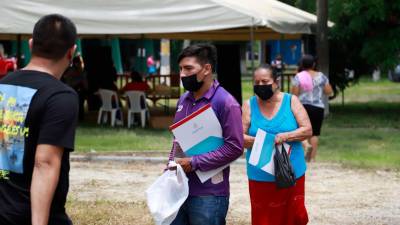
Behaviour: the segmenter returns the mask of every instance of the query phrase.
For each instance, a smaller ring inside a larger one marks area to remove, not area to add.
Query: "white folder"
[[[224,144],[224,140],[222,134],[222,128],[210,104],[209,103],[180,121],[170,126],[170,130],[171,130],[186,156],[192,156],[202,154],[213,151]],[[203,183],[220,172],[230,165],[228,164],[218,168],[207,171],[202,171],[196,170],[196,173],[202,183]]]

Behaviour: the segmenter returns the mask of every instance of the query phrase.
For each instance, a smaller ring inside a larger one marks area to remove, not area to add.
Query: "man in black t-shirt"
[[[69,184],[69,153],[74,149],[74,139],[78,113],[78,98],[75,91],[58,80],[70,63],[75,51],[76,30],[75,26],[69,19],[57,14],[43,16],[35,25],[32,38],[29,42],[32,52],[32,58],[28,65],[21,70],[8,75],[0,81],[0,225],[68,225],[72,224],[65,211],[65,205]]]

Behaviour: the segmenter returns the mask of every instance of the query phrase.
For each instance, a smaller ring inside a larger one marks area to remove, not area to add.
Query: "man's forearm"
[[[224,116],[221,120],[221,124],[223,132],[224,140],[224,144],[218,148],[213,151],[203,154],[192,157],[192,162],[191,164],[194,170],[206,171],[214,169],[230,163],[240,157],[243,153],[243,128],[241,118],[242,118],[240,105],[229,105],[225,107],[224,112]]]
[[[242,146],[233,144],[231,143],[225,143],[225,144],[218,148],[217,150],[196,156],[193,156],[192,161],[192,165],[194,168],[192,169],[198,169],[201,171],[206,171],[214,169],[230,163],[238,158],[243,154],[243,150]]]
[[[50,208],[56,187],[58,182],[60,170],[60,165],[54,165],[50,163],[36,163],[34,168],[31,186],[31,199],[32,221],[32,225],[47,225],[49,220]]]

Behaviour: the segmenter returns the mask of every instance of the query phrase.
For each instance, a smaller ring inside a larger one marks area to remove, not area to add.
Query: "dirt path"
[[[338,165],[321,163],[310,165],[306,177],[306,205],[309,212],[310,224],[344,225],[351,224],[396,225],[400,224],[400,172],[373,171],[346,169]],[[82,163],[74,162],[71,166],[70,193],[69,197],[76,200],[93,202],[103,200],[116,202],[141,203],[145,202],[144,190],[157,178],[164,167],[164,164],[146,164],[142,163],[134,164],[108,163]],[[228,224],[250,224],[250,206],[248,194],[247,179],[245,171],[245,165],[239,164],[233,164],[231,174],[231,192],[230,207],[228,217]],[[141,221],[145,218],[150,218],[147,212],[147,215],[137,215],[142,216]],[[149,221],[144,224],[152,224],[149,219],[144,219]],[[144,208],[146,204],[138,204]],[[142,214],[148,210],[140,210]]]

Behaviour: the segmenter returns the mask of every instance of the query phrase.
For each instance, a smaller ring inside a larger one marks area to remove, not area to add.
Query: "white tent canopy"
[[[70,0],[66,1],[58,0],[1,0],[0,14],[2,18],[0,22],[0,34],[32,34],[33,25],[41,16],[52,13],[60,13],[72,19],[77,26],[78,34],[137,34],[195,32],[253,26],[266,26],[279,33],[311,33],[310,25],[316,23],[316,16],[275,0],[109,0]]]

